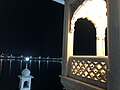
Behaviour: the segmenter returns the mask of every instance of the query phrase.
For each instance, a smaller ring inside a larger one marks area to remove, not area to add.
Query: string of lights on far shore
[[[31,60],[58,60],[59,61],[60,60],[61,62],[62,58],[52,58],[48,56],[49,57],[42,57],[40,56],[36,57],[30,56],[26,56],[20,55],[22,56],[17,56],[9,55],[11,56],[3,55],[5,56],[1,55],[0,54],[0,59],[20,59],[28,61]]]

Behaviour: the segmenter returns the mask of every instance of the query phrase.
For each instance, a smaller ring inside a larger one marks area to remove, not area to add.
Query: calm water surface
[[[49,60],[31,60],[27,62],[26,61],[22,60],[14,59],[0,59],[0,90],[19,90],[19,80],[18,75],[21,75],[21,71],[25,68],[26,64],[27,63],[28,63],[28,68],[31,72],[31,75],[35,77],[32,79],[31,90],[63,90],[63,87],[60,82],[60,79],[58,75],[62,74],[61,73],[61,61],[51,60],[47,61]]]

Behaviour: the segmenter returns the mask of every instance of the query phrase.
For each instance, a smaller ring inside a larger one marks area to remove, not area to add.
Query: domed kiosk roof
[[[21,73],[22,73],[22,76],[29,76],[30,75],[30,71],[27,67],[27,64],[26,67]]]
[[[26,78],[35,78],[29,74],[32,73],[30,71],[27,67],[28,67],[26,63],[26,67],[21,73],[23,75],[19,75],[17,76],[21,79]]]

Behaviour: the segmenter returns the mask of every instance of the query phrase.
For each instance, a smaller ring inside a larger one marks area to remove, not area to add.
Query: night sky
[[[15,55],[22,55],[29,56],[27,55],[34,56],[40,56],[47,57],[45,56],[56,57],[61,57],[62,51],[62,43],[63,25],[63,20],[64,6],[55,2],[54,2],[51,0],[1,0],[0,3],[0,53],[4,52],[7,50],[8,53]]]

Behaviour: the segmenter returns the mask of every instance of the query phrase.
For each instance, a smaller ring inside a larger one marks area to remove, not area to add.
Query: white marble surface
[[[64,5],[65,4],[64,0],[52,0],[54,1]]]

